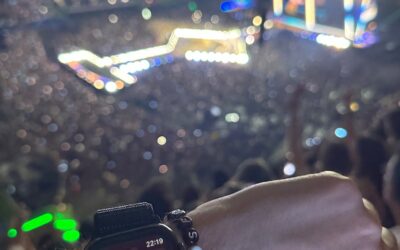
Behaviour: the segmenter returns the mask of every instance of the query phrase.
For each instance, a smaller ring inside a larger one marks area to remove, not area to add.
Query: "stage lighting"
[[[356,47],[368,47],[376,42],[376,37],[373,30],[369,24],[377,18],[378,10],[376,0],[363,0],[359,1],[349,0],[324,1],[312,0],[299,1],[293,0],[273,0],[273,11],[269,18],[273,20],[275,27],[296,31],[300,31],[305,37],[304,32],[308,33],[310,38],[314,40],[318,38],[317,42],[326,45],[342,49],[350,47],[348,43]]]

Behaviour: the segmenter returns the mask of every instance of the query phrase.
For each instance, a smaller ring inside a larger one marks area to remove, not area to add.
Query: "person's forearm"
[[[373,250],[379,249],[380,228],[372,225],[375,221],[367,219],[362,221],[358,213],[364,209],[361,198],[349,180],[329,174],[322,174],[317,178],[313,175],[282,181],[259,184],[227,197],[207,203],[199,207],[190,214],[200,234],[200,240],[199,245],[204,249],[210,250],[268,249],[280,250],[287,249],[307,250],[318,249],[348,249],[349,241],[356,240],[360,242],[351,242],[354,249]],[[347,226],[348,221],[352,221],[351,228]],[[354,196],[359,198],[354,202]],[[319,195],[323,192],[327,195]]]

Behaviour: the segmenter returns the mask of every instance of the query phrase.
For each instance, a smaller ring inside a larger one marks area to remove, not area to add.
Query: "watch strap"
[[[197,243],[199,240],[199,234],[196,229],[193,228],[193,222],[191,218],[187,216],[185,211],[183,210],[177,209],[167,214],[164,219],[165,222],[169,222],[175,225],[176,229],[177,228],[181,235],[185,245],[189,248],[190,247],[194,247]]]
[[[153,224],[161,223],[160,218],[156,215],[154,213],[152,205],[144,202],[145,203],[139,203],[115,207],[111,208],[101,209],[97,211],[94,217],[94,222],[95,230],[94,234],[95,238],[96,238],[133,229]]]

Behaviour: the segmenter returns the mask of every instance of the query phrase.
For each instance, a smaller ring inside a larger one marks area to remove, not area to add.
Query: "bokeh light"
[[[226,122],[231,123],[235,123],[239,122],[240,118],[239,114],[237,113],[230,113],[226,114],[225,118]]]
[[[53,220],[53,215],[49,213],[44,213],[46,214],[41,215],[30,220],[24,223],[23,224],[21,228],[23,232],[29,232],[45,225],[49,223]]]
[[[283,173],[287,176],[291,176],[295,175],[296,172],[296,168],[294,164],[290,162],[288,162],[288,164],[287,162],[283,168]]]
[[[18,234],[18,231],[14,228],[12,228],[7,231],[7,236],[10,238],[16,238]]]
[[[69,230],[71,231],[67,231],[62,234],[62,239],[65,241],[70,243],[74,243],[78,241],[80,237],[80,232],[76,230]]]
[[[260,16],[255,16],[252,21],[253,25],[256,26],[261,26],[262,22],[262,17]]]
[[[142,11],[142,16],[144,20],[150,20],[152,17],[152,13],[150,9],[148,8],[144,8]]]
[[[335,136],[342,139],[347,137],[348,135],[348,133],[346,129],[342,128],[336,128],[335,131]]]
[[[162,146],[166,144],[167,142],[167,138],[165,136],[161,136],[157,138],[157,143]]]
[[[166,174],[167,173],[169,169],[167,165],[161,165],[159,168],[159,172],[162,174]]]

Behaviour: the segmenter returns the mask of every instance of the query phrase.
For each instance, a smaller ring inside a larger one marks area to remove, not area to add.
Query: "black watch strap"
[[[165,222],[169,222],[173,223],[181,234],[182,238],[184,242],[187,247],[194,247],[197,243],[199,240],[199,234],[196,229],[193,228],[193,222],[191,218],[187,216],[185,211],[183,210],[177,209],[167,214],[164,219]]]
[[[156,215],[154,213],[152,205],[148,203],[138,203],[136,204],[126,205],[122,206],[98,210],[94,217],[94,223],[95,229],[94,236],[95,238],[102,237],[108,235],[141,227],[153,224],[160,223],[160,218]]]

